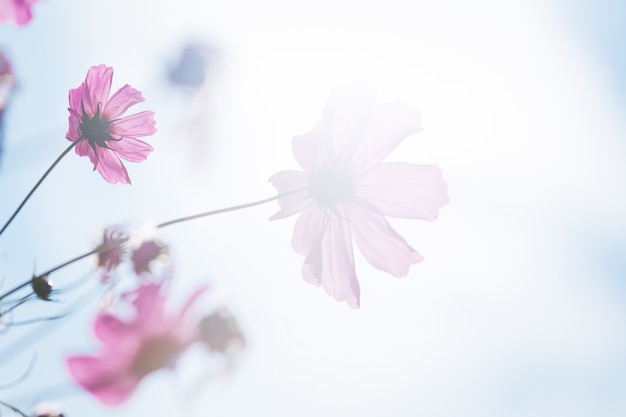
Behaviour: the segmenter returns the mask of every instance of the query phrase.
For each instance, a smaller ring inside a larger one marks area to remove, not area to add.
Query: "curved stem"
[[[56,266],[45,272],[37,275],[32,279],[46,276],[56,271],[85,258],[105,250],[111,249],[118,245],[120,245],[128,240],[127,238],[124,238],[113,241],[106,245],[100,245],[94,249],[82,254],[75,257],[61,264]],[[32,278],[22,283],[0,296],[0,301],[1,301],[10,295],[31,284]]]
[[[206,217],[217,214],[239,210],[267,203],[289,195],[301,192],[308,190],[308,188],[303,188],[276,195],[275,196],[253,202],[229,207],[205,212],[172,220],[159,224],[155,227],[159,228],[163,228],[173,224],[194,220],[199,218]]]
[[[240,210],[251,207],[264,204],[292,194],[307,191],[309,188],[301,188],[264,199],[253,202],[224,208],[205,212],[164,222],[155,226],[158,228],[163,228],[173,224],[194,220],[200,218],[222,213]],[[128,238],[121,238],[110,242],[106,245],[102,244],[94,249],[73,258],[43,273],[34,276],[33,279],[43,277],[85,258],[103,251],[111,249],[128,241]],[[31,284],[32,280],[31,278],[0,296],[0,302],[10,295]],[[70,147],[58,158],[57,162],[65,154],[69,151]]]
[[[35,185],[30,191],[11,216],[8,220],[0,230],[0,236],[4,232],[9,225],[14,219],[21,210],[26,203],[48,175],[68,152],[79,142],[74,140],[71,145],[62,152],[47,170]]]

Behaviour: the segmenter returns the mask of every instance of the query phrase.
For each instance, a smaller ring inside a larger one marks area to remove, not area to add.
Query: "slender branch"
[[[128,238],[121,238],[113,241],[106,245],[100,245],[94,249],[88,252],[84,253],[69,260],[61,264],[54,267],[49,270],[34,277],[34,278],[38,278],[49,275],[56,271],[85,258],[97,253],[107,250],[111,249],[126,242]],[[32,282],[32,278],[22,283],[0,296],[0,301],[1,301],[10,295],[31,284]]]
[[[30,191],[11,216],[8,220],[0,230],[0,236],[3,233],[21,210],[26,203],[41,184],[49,174],[61,160],[79,141],[75,141],[62,152],[47,170],[35,185]]]
[[[159,224],[155,227],[159,228],[163,228],[173,224],[194,220],[200,218],[222,213],[240,210],[251,207],[264,204],[292,194],[294,194],[308,190],[308,188],[303,188],[276,195],[275,196],[249,203],[229,207],[205,212],[172,220]]]
[[[12,410],[15,414],[20,416],[23,417],[28,417],[26,414],[16,407],[13,406],[3,401],[0,401],[0,405],[2,405]]]
[[[306,191],[309,188],[301,188],[295,190],[276,195],[271,197],[253,202],[224,208],[205,212],[168,221],[158,224],[156,227],[160,229],[174,224],[194,220],[200,218],[227,212],[235,211],[264,204],[290,195]],[[106,245],[102,244],[92,250],[75,257],[43,273],[37,275],[32,279],[47,276],[58,270],[70,265],[80,260],[100,252],[111,249],[128,241],[128,238],[121,238],[110,242]],[[32,280],[31,278],[0,296],[0,302],[10,295],[31,284]],[[70,147],[65,153],[71,149]]]

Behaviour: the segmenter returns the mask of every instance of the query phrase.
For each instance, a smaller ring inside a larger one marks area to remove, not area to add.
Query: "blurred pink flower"
[[[103,237],[101,245],[104,249],[98,253],[98,267],[100,270],[100,278],[102,282],[108,282],[112,271],[116,269],[123,261],[126,255],[126,249],[122,241],[123,240],[127,240],[128,238],[122,228],[117,226],[112,226],[105,229],[103,233]]]
[[[133,252],[131,256],[134,271],[139,276],[145,274],[152,275],[152,270],[151,266],[155,260],[161,259],[166,260],[169,258],[169,246],[166,244],[153,239],[143,241]]]
[[[21,26],[25,25],[32,19],[31,6],[39,0],[0,0],[0,21],[13,21],[16,25]]]
[[[65,137],[73,142],[78,141],[75,152],[80,156],[88,156],[95,167],[106,181],[113,184],[117,183],[130,184],[130,178],[120,158],[132,162],[140,162],[146,159],[153,149],[150,145],[135,138],[153,135],[156,131],[153,111],[145,111],[128,116],[122,117],[128,108],[145,100],[141,93],[127,84],[122,87],[109,97],[114,68],[101,65],[90,68],[84,82],[77,88],[69,91],[69,129]]]
[[[280,194],[302,189],[308,192],[296,192],[278,199],[281,210],[270,219],[280,219],[300,213],[293,232],[292,245],[295,251],[305,257],[302,273],[307,282],[321,287],[338,301],[344,301],[354,309],[360,306],[360,290],[355,270],[353,251],[353,240],[371,265],[396,277],[408,275],[409,266],[424,259],[388,223],[385,216],[431,220],[436,219],[440,208],[448,202],[446,185],[437,166],[382,161],[396,148],[405,137],[422,130],[419,122],[420,114],[399,101],[373,108],[374,94],[370,91],[335,90],[324,110],[322,119],[313,130],[306,134],[294,137],[292,142],[294,154],[303,171],[280,171],[269,179]]]
[[[111,406],[121,404],[131,396],[142,379],[149,374],[163,368],[171,368],[182,353],[199,338],[199,319],[190,314],[190,310],[207,288],[205,286],[194,292],[177,315],[168,313],[165,308],[166,297],[163,288],[156,284],[144,284],[128,295],[135,298],[132,302],[135,314],[129,321],[110,313],[102,312],[97,316],[94,325],[94,331],[102,346],[99,356],[71,356],[67,358],[68,369],[73,379],[82,387],[101,401],[104,405]]]

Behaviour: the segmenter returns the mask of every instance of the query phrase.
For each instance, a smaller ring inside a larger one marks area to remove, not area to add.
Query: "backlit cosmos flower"
[[[283,196],[278,201],[282,209],[270,219],[280,219],[299,213],[292,239],[293,250],[305,257],[302,273],[307,282],[321,287],[338,301],[344,301],[354,308],[358,308],[360,303],[360,289],[355,270],[353,251],[353,240],[371,265],[396,277],[408,275],[409,266],[424,259],[388,223],[385,216],[429,220],[436,219],[440,208],[448,202],[446,185],[437,166],[382,161],[397,147],[404,138],[421,130],[419,113],[400,102],[389,103],[373,109],[374,93],[361,91],[355,95],[343,90],[336,90],[323,112],[322,121],[310,132],[293,138],[293,152],[303,171],[282,171],[272,176],[269,180],[281,194],[300,189],[307,190]]]
[[[11,21],[20,26],[26,25],[31,20],[32,16],[31,9],[33,4],[39,0],[0,0],[0,21]]]
[[[145,100],[140,92],[127,84],[122,87],[109,97],[114,69],[101,64],[90,68],[84,82],[77,88],[69,91],[69,129],[65,137],[76,143],[76,153],[80,156],[88,156],[95,167],[107,182],[130,184],[130,178],[120,158],[132,162],[140,162],[146,159],[153,149],[150,145],[136,138],[153,135],[156,131],[153,111],[145,111],[127,116],[122,116],[130,107]]]
[[[190,314],[190,310],[207,288],[203,287],[193,293],[178,314],[173,314],[165,310],[166,297],[162,287],[157,284],[143,284],[130,295],[134,297],[132,304],[135,314],[128,320],[106,312],[99,313],[94,323],[94,331],[102,346],[99,356],[72,356],[66,359],[70,374],[77,383],[101,401],[104,405],[111,406],[120,404],[129,398],[143,378],[154,371],[173,366],[180,355],[192,344],[199,341],[199,319]]]

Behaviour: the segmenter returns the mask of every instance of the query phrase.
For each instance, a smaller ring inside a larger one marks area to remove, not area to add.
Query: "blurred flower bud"
[[[236,320],[232,314],[225,309],[220,309],[203,318],[200,323],[200,341],[205,343],[210,350],[228,354],[233,353],[241,349],[245,346],[245,339],[241,330]]]
[[[120,226],[112,226],[106,228],[104,231],[101,246],[102,250],[98,254],[98,267],[101,271],[101,281],[106,283],[109,279],[112,271],[119,266],[126,256],[126,249],[123,243],[128,238]]]
[[[141,275],[145,273],[151,274],[153,272],[151,269],[151,265],[153,261],[161,260],[166,261],[169,259],[169,249],[168,245],[156,240],[148,240],[141,243],[133,252],[131,258],[134,270],[137,275]]]
[[[31,281],[31,286],[33,291],[37,296],[39,298],[46,301],[50,301],[49,297],[53,291],[53,282],[47,279],[47,275],[39,276],[34,275]]]
[[[190,43],[185,46],[178,62],[174,68],[170,70],[169,77],[171,84],[197,89],[204,83],[208,70],[211,58],[215,51],[212,47],[204,43],[198,42],[194,43]]]

